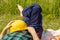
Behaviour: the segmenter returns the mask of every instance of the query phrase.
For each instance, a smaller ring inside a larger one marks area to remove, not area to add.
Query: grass
[[[52,29],[56,30],[60,28],[60,22],[59,19],[60,21],[59,17],[58,20],[56,17],[56,19],[52,17],[52,18],[47,17],[49,18],[44,17],[43,20],[43,28],[46,29]]]
[[[35,3],[39,4],[42,8],[42,14],[43,18],[42,21],[42,25],[45,31],[45,29],[52,29],[56,30],[60,28],[60,4],[59,6],[60,0],[34,0],[36,1],[32,0],[0,0],[0,33],[2,30],[6,25],[9,21],[14,20],[22,19],[19,15],[19,10],[18,12],[17,4],[19,4],[23,6],[24,7],[25,7],[34,3]]]
[[[3,14],[5,15],[0,15],[0,33],[5,26],[6,26],[9,21],[13,20],[17,20],[22,19],[19,15],[15,15],[9,14]]]

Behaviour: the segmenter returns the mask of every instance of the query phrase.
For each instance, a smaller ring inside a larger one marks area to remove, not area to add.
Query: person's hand
[[[23,7],[22,6],[18,4],[18,8],[21,13],[23,9]]]
[[[6,25],[5,29],[9,29],[11,26],[11,24],[15,21],[11,21]]]
[[[22,15],[23,7],[22,6],[18,4],[18,8],[20,12],[20,16],[24,16]]]
[[[29,33],[32,33],[30,34],[35,33],[35,29],[32,27],[28,27],[28,28]]]
[[[33,40],[40,40],[38,36],[37,37],[37,33],[36,33],[34,28],[32,27],[28,27],[29,34],[30,32],[33,38]]]
[[[8,29],[12,26],[11,25],[15,20],[14,21],[10,21],[2,31],[0,35],[0,39],[2,39],[2,38],[5,34],[7,30]]]
[[[0,35],[0,40],[2,39],[1,34]]]

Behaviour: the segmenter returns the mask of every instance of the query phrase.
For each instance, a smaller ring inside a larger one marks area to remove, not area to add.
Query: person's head
[[[21,20],[17,20],[10,25],[13,27],[10,28],[10,32],[21,31],[27,30],[27,26],[25,22]]]
[[[28,26],[32,24],[32,23],[35,24],[36,23],[36,25],[39,24],[42,26],[42,13],[41,15],[42,10],[41,6],[38,4],[33,4],[23,9],[22,13],[24,17],[24,19],[23,19],[26,23]],[[33,20],[33,21],[32,22],[32,20]],[[36,22],[36,21],[37,21],[38,22]]]

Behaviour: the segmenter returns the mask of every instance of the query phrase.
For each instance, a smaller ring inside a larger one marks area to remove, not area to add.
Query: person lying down
[[[34,28],[32,27],[27,27],[26,23],[24,21],[20,20],[17,20],[9,22],[6,26],[2,31],[0,35],[0,40],[39,40],[39,39],[36,33]],[[6,33],[8,29],[10,31],[7,35]]]

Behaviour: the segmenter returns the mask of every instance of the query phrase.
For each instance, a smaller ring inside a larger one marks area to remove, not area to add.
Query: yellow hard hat
[[[27,30],[27,26],[25,22],[21,20],[16,20],[16,21],[12,23],[12,27],[10,28],[10,32],[20,31],[25,30]]]

